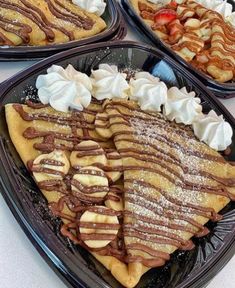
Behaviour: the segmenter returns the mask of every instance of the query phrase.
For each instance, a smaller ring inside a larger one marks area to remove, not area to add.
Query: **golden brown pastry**
[[[209,231],[203,225],[209,220],[216,221],[222,218],[218,213],[231,199],[235,199],[235,168],[225,161],[220,154],[195,138],[191,128],[168,121],[162,114],[143,111],[134,102],[124,99],[101,102],[94,102],[82,112],[58,112],[47,106],[30,102],[26,105],[18,104],[9,104],[5,106],[7,124],[12,141],[24,163],[32,174],[37,184],[47,199],[53,214],[61,217],[64,223],[60,232],[77,244],[81,245],[96,257],[113,275],[123,285],[130,288],[135,286],[146,271],[152,268],[164,265],[176,249],[192,249],[194,245],[190,237],[206,235]]]
[[[12,46],[23,45],[37,46],[52,44],[64,43],[89,37],[99,33],[106,28],[106,24],[102,18],[92,13],[87,12],[68,0],[0,0],[0,45],[8,45]]]

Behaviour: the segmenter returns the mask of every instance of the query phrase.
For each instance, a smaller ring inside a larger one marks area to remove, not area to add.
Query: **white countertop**
[[[0,193],[0,288],[67,288],[41,257],[25,235],[11,213]],[[208,288],[221,288],[222,286],[228,288],[234,288],[235,278],[235,255],[218,275],[214,278],[208,286]],[[0,62],[0,82],[1,82],[23,69],[36,63],[32,61],[26,61],[24,62]],[[223,103],[235,117],[235,99],[223,100]],[[134,40],[137,38],[129,33],[128,34],[127,40]]]

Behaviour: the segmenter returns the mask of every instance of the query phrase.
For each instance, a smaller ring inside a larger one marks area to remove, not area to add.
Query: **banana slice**
[[[83,141],[79,143],[76,147],[76,151],[73,151],[70,156],[70,161],[73,168],[77,169],[81,167],[94,165],[95,164],[102,165],[106,165],[107,161],[105,153],[101,146],[96,142],[94,141],[89,140],[87,141]]]
[[[110,190],[108,194],[106,196],[105,206],[116,211],[122,211],[124,210],[124,206],[122,198],[123,188],[123,186],[121,185],[112,185],[114,186],[110,186]]]
[[[81,240],[83,240],[86,245],[91,248],[101,248],[106,246],[115,239],[118,233],[119,227],[119,222],[117,216],[106,215],[109,213],[101,213],[103,212],[111,210],[103,206],[96,206],[96,208],[100,208],[100,213],[89,211],[85,211],[82,215],[80,219],[80,226],[79,228]]]
[[[117,151],[113,151],[115,152],[106,153],[107,161],[107,169],[108,167],[106,174],[108,177],[113,182],[117,181],[121,176],[123,171],[123,166],[122,159],[120,155]]]
[[[72,193],[80,199],[86,202],[100,202],[106,196],[109,191],[108,179],[105,174],[104,171],[96,167],[88,166],[89,167],[84,167],[82,168],[74,175],[71,183]]]
[[[98,134],[102,137],[106,139],[108,139],[112,137],[112,132],[110,128],[109,127],[108,114],[104,112],[101,112],[96,115],[95,124],[95,129]]]
[[[62,180],[63,178],[68,172],[70,168],[70,164],[68,160],[64,151],[58,150],[54,150],[54,151],[48,154],[42,154],[36,158],[33,162],[32,169],[34,177],[35,178],[37,182],[45,181],[46,180],[55,179]]]

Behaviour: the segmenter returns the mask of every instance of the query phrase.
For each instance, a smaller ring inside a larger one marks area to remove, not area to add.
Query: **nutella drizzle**
[[[53,30],[57,30],[67,36],[69,41],[75,40],[74,32],[64,28],[62,25],[57,25],[49,21],[46,16],[41,9],[34,5],[30,1],[24,0],[20,0],[16,3],[11,2],[4,0],[0,0],[0,7],[5,9],[15,11],[25,17],[31,20],[35,24],[43,31],[45,35],[45,39],[49,42],[54,42],[55,38],[55,34]],[[80,29],[91,30],[95,23],[89,16],[85,14],[81,15],[72,11],[58,0],[43,0],[47,6],[51,14],[55,17],[62,20],[70,23],[74,25]],[[30,33],[32,32],[32,28],[28,25],[25,24],[18,21],[13,22],[11,19],[0,17],[0,28],[6,31],[13,33],[21,38],[22,44],[26,44],[30,43]],[[13,42],[1,33],[0,36],[0,42],[6,45],[14,45]],[[5,13],[5,14],[7,18],[7,13]]]
[[[40,131],[30,126],[24,131],[23,136],[27,139],[42,139],[33,146],[44,154],[57,149],[76,152],[77,157],[104,155],[110,160],[127,159],[131,158],[138,161],[139,165],[108,166],[97,163],[92,164],[104,171],[73,167],[67,175],[59,171],[54,170],[54,166],[62,167],[64,163],[46,158],[40,161],[39,165],[34,165],[32,160],[28,162],[28,169],[32,172],[39,172],[58,175],[64,179],[54,179],[42,181],[38,183],[39,188],[46,191],[56,191],[64,194],[57,203],[53,202],[49,204],[51,210],[53,214],[69,221],[61,227],[61,233],[88,250],[103,255],[111,255],[126,263],[139,262],[148,267],[157,267],[163,265],[170,258],[169,254],[154,249],[154,244],[167,244],[179,249],[188,250],[193,249],[194,245],[191,240],[184,240],[175,231],[187,232],[200,237],[209,233],[208,229],[193,219],[193,216],[198,215],[217,222],[221,217],[212,208],[208,208],[185,201],[172,196],[166,191],[152,185],[148,181],[134,180],[125,176],[125,172],[143,170],[160,175],[172,183],[179,186],[183,189],[228,197],[230,196],[223,185],[234,187],[235,183],[234,179],[226,179],[201,171],[189,171],[175,154],[164,154],[164,150],[152,143],[148,143],[151,148],[150,152],[141,152],[141,147],[145,145],[144,140],[138,137],[131,124],[132,117],[142,120],[159,129],[177,133],[184,138],[195,139],[190,130],[184,131],[182,126],[175,125],[168,122],[160,115],[154,115],[124,103],[114,101],[103,104],[103,109],[98,110],[87,108],[82,112],[72,112],[67,118],[54,114],[42,113],[39,109],[48,107],[38,103],[26,102],[32,112],[26,112],[24,105],[14,104],[14,108],[25,121],[30,122],[37,120],[45,121],[70,128],[70,134],[53,131]],[[89,186],[83,185],[73,177],[74,174],[93,175],[105,177],[107,171],[124,171],[124,189],[117,186]],[[125,142],[129,143],[126,147],[115,150],[111,149],[102,149],[97,145],[78,145],[82,140],[93,140],[102,144],[102,140],[94,135],[95,128],[112,129],[116,127],[112,137],[118,149],[120,143]],[[205,153],[201,154],[195,150],[188,150],[179,144],[173,143],[168,135],[158,137],[154,135],[153,139],[166,144],[176,151],[180,150],[188,156],[224,164],[226,160],[222,157]],[[117,202],[123,200],[130,205],[138,205],[144,209],[149,209],[154,212],[157,217],[149,217],[138,212],[130,211],[125,207],[123,212],[94,205],[104,206],[107,199]],[[81,214],[86,211],[94,212],[98,214],[118,217],[119,224],[88,222],[80,221]],[[196,176],[200,175],[208,179],[213,179],[218,186],[209,186],[187,182],[184,178],[184,173]],[[102,248],[88,248],[84,241],[89,240],[110,240],[110,244]],[[107,116],[98,119],[104,121],[104,125],[95,125],[95,117],[97,112],[107,111]],[[101,233],[79,233],[79,227],[91,229],[100,229],[105,231]],[[145,189],[151,189],[158,192],[158,201],[145,193]],[[105,197],[93,197],[92,193],[107,192]],[[119,124],[127,126],[128,131],[117,131]],[[63,212],[65,206],[77,216],[69,215]],[[134,255],[134,251],[141,251],[149,257]],[[133,240],[126,246],[123,240],[126,236]],[[114,233],[105,233],[106,230],[119,230],[118,235]],[[119,119],[117,123],[110,123],[115,116]],[[108,115],[108,111],[118,111],[115,115]],[[43,167],[43,165],[52,165],[53,169]],[[172,169],[176,165],[183,171]],[[148,240],[149,246],[140,243]],[[168,230],[160,229],[159,226],[166,227]],[[88,116],[94,120],[86,120]],[[151,167],[147,167],[147,163],[151,163]],[[165,164],[172,164],[172,168]],[[62,144],[59,140],[67,142]],[[130,145],[136,144],[135,148]],[[82,134],[77,131],[82,130]],[[133,184],[137,184],[138,188]]]

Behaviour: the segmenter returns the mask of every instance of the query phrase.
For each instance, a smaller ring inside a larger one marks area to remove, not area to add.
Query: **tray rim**
[[[182,71],[188,74],[188,70],[161,51],[148,45],[138,43],[131,41],[116,41],[114,42],[105,42],[76,48],[59,53],[41,61],[26,69],[20,72],[11,78],[5,81],[0,84],[0,104],[2,107],[2,101],[5,95],[13,88],[12,85],[16,85],[28,78],[29,74],[37,73],[37,72],[50,66],[55,60],[68,59],[74,56],[105,48],[108,46],[111,48],[119,47],[136,48],[147,51],[154,54],[155,53],[162,55],[164,59],[175,67],[178,67]],[[208,282],[229,260],[232,257],[231,252],[235,253],[235,234],[230,236],[231,232],[225,245],[216,255],[212,257],[208,263],[212,262],[213,267],[202,267],[197,270],[198,274],[193,281],[198,281],[196,286],[192,287],[202,287],[202,285]],[[217,106],[220,111],[224,114],[231,124],[235,127],[235,119],[225,107],[220,102],[195,76],[191,75],[191,79],[192,83],[195,83],[205,90],[209,97],[212,104]],[[190,288],[192,284],[192,279],[185,279],[182,283],[176,286],[176,288]],[[4,188],[5,191],[1,191],[7,203],[12,200]],[[34,246],[36,245],[37,250],[43,249],[29,237],[26,232],[25,232]],[[23,230],[27,229],[26,225],[22,221],[17,219]],[[51,264],[52,268],[56,268],[51,259],[47,259]],[[9,207],[16,219],[14,212],[17,213],[16,209],[13,210]],[[64,278],[60,270],[57,274],[61,277]],[[40,254],[46,251],[39,251]],[[205,276],[205,271],[208,274]],[[65,279],[65,280],[67,284],[67,279]],[[25,225],[25,227],[21,226]]]

